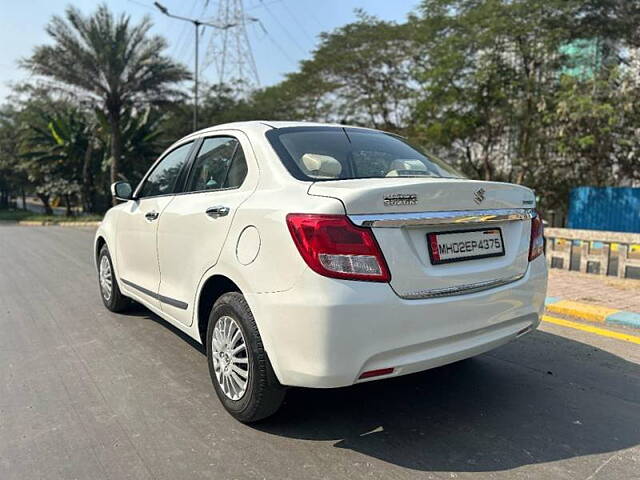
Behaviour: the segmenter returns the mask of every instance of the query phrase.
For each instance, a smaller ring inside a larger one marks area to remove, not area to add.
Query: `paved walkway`
[[[553,268],[549,273],[548,296],[569,300],[594,304],[616,309],[640,313],[640,280],[626,279],[622,280],[615,277],[603,277],[596,275],[563,270]]]

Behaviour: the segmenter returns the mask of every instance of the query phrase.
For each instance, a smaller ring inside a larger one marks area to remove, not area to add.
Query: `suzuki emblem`
[[[482,188],[481,188],[474,193],[474,201],[478,204],[482,203],[484,201],[485,197],[485,190]]]

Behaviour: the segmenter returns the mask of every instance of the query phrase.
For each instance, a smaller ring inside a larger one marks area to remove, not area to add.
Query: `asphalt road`
[[[213,393],[202,348],[141,307],[126,315],[112,314],[102,307],[91,257],[92,231],[55,227],[23,227],[0,225],[0,479],[138,479],[263,478],[272,479],[369,478],[640,479],[640,349],[637,345],[551,325],[502,348],[469,361],[402,378],[335,390],[290,390],[284,409],[267,421],[252,427],[239,424],[226,414]]]

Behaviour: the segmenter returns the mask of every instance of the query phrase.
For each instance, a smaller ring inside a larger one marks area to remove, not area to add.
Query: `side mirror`
[[[111,185],[111,190],[112,196],[118,200],[125,201],[131,200],[133,192],[131,185],[127,182],[122,181],[118,181]]]

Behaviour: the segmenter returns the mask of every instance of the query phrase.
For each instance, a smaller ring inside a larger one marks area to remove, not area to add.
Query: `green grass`
[[[60,215],[48,215],[38,214],[22,210],[12,209],[0,209],[0,221],[13,221],[15,222],[24,220],[41,222],[45,222],[45,221],[57,223],[80,222],[85,222],[98,221],[102,220],[102,216],[98,215],[87,215],[67,217]]]
[[[23,210],[5,209],[0,209],[0,220],[7,221],[15,221],[24,220],[34,214]]]

